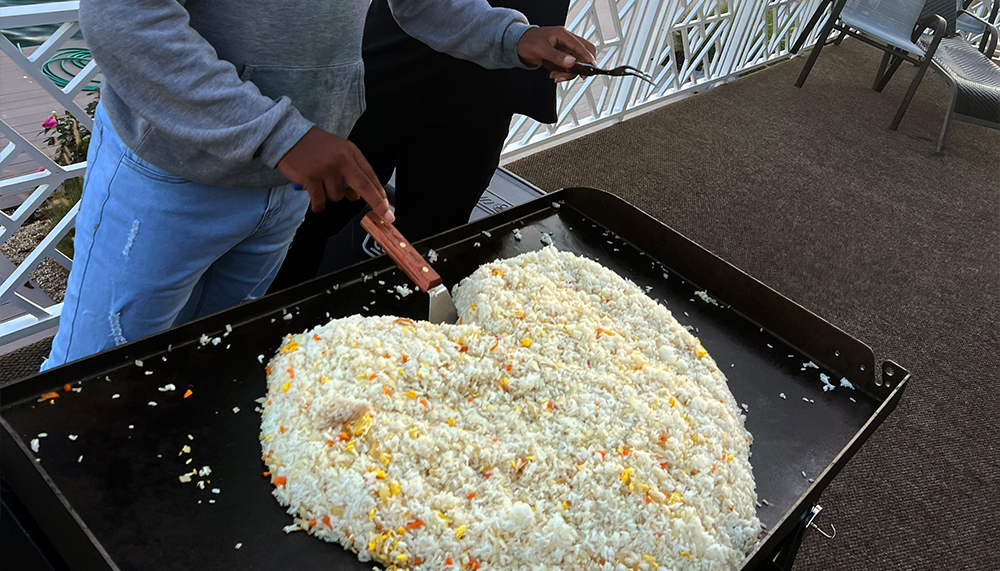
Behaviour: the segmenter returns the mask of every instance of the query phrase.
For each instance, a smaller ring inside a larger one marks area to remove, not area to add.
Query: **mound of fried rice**
[[[443,570],[638,569],[733,569],[755,545],[761,527],[755,512],[756,490],[749,460],[751,439],[722,372],[698,340],[638,287],[595,262],[549,248],[484,265],[454,289],[461,325],[438,325],[391,317],[348,317],[288,338],[268,367],[268,397],[263,406],[261,444],[276,498],[294,517],[294,524],[323,540],[337,542],[358,553],[360,561],[376,560],[391,568]]]

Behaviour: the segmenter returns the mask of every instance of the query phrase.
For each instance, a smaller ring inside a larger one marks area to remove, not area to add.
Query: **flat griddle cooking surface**
[[[299,532],[285,534],[281,528],[293,522],[271,495],[270,479],[263,477],[256,399],[266,394],[264,366],[287,333],[298,333],[334,318],[356,314],[426,318],[427,295],[416,294],[403,298],[387,291],[406,281],[383,257],[200,321],[19,382],[2,392],[5,427],[21,439],[3,453],[31,457],[26,446],[41,433],[38,472],[26,461],[10,465],[22,497],[46,478],[47,493],[63,498],[62,508],[89,532],[119,569],[372,569],[352,553]],[[558,248],[592,258],[642,287],[672,311],[681,324],[690,326],[722,370],[737,401],[748,406],[746,425],[753,435],[752,459],[758,495],[770,504],[757,509],[760,520],[772,530],[803,509],[806,497],[815,498],[848,458],[834,462],[848,447],[853,451],[879,422],[871,423],[888,396],[865,381],[873,371],[834,371],[796,347],[818,343],[787,343],[769,329],[743,315],[754,310],[709,304],[694,293],[705,288],[713,296],[713,283],[695,285],[673,270],[677,261],[641,251],[614,233],[636,231],[611,208],[606,218],[590,204],[590,218],[573,206],[594,199],[613,200],[596,191],[574,190],[554,194],[417,244],[422,253],[432,246],[438,253],[436,268],[450,287],[471,273],[482,263],[542,248],[542,232],[549,233]],[[204,490],[178,480],[182,473],[207,465],[212,470]],[[855,392],[838,386],[845,374],[861,385]],[[827,374],[838,389],[824,393],[819,374]],[[38,394],[57,389],[61,398],[38,403]],[[843,346],[844,353],[864,354],[865,346],[851,339],[855,346]],[[201,345],[202,333],[221,341]],[[65,382],[83,391],[63,392]],[[174,391],[160,391],[167,383],[177,386]],[[34,514],[45,526],[46,514]],[[811,360],[821,368],[802,367]],[[511,232],[520,227],[520,242]],[[179,454],[186,444],[192,453]]]

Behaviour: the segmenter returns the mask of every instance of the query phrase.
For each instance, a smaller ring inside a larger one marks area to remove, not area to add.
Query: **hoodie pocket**
[[[347,137],[351,129],[364,110],[364,65],[360,60],[354,63],[325,66],[246,65],[240,78],[255,84],[262,94],[275,100],[284,96],[289,98],[292,104],[305,118],[324,130],[342,137]]]

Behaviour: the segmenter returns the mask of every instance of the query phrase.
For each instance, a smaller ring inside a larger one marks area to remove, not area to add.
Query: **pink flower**
[[[54,115],[46,118],[46,119],[42,124],[43,129],[51,129],[56,127],[58,123]]]

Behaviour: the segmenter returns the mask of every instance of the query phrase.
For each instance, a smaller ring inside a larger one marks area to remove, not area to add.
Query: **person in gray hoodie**
[[[387,219],[394,219],[383,189],[361,152],[345,138],[365,107],[361,44],[367,0],[290,0],[277,4],[263,0],[81,0],[80,26],[104,78],[88,155],[88,168],[76,223],[75,256],[62,311],[60,327],[44,370],[261,296],[274,278],[291,240],[308,207],[320,212],[328,201],[363,199]],[[566,68],[590,56],[578,39],[564,29],[531,27],[520,12],[492,7],[484,0],[392,0],[393,15],[405,30],[435,49],[489,68],[535,67],[547,62]]]

